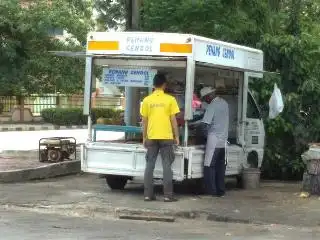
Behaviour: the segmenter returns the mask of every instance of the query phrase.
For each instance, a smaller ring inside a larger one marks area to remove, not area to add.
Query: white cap
[[[215,90],[215,89],[211,87],[205,87],[200,90],[200,94],[201,98],[202,98],[216,91]]]

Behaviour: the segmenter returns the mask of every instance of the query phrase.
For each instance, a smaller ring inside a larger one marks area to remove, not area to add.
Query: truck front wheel
[[[105,175],[106,181],[109,187],[113,190],[123,190],[128,180],[128,177],[112,175],[107,175],[106,177]]]

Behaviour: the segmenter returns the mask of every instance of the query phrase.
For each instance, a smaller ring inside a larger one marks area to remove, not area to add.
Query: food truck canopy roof
[[[93,32],[88,34],[87,43],[87,54],[100,55],[118,55],[153,56],[182,57],[192,57],[195,61],[223,66],[227,67],[244,69],[262,72],[263,70],[263,52],[260,50],[233,44],[211,39],[188,34],[168,33],[138,32]]]
[[[263,52],[260,50],[207,38],[188,34],[168,33],[140,32],[92,32],[88,34],[86,52],[53,52],[54,54],[62,56],[83,57],[87,56],[98,57],[108,56],[108,58],[142,59],[146,60],[150,59],[175,60],[191,57],[194,61],[205,64],[213,64],[225,68],[229,68],[242,69],[248,71],[259,72],[263,72]]]

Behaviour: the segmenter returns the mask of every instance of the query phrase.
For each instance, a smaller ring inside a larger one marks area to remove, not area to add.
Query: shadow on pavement
[[[175,183],[174,186],[174,190],[175,194],[182,195],[203,195],[204,193],[202,185],[202,181],[188,181],[190,182]],[[141,181],[137,182],[136,183],[134,179],[132,182],[129,182],[124,190],[120,191],[132,194],[139,194],[139,195],[143,194],[143,182]],[[229,191],[241,191],[241,189],[238,185],[236,180],[231,178],[227,178],[229,179],[226,179],[226,190]],[[154,190],[156,195],[160,195],[163,193],[162,182],[160,181],[155,181],[155,186]]]

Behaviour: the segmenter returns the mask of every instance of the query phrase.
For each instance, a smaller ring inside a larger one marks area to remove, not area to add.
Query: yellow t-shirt
[[[174,97],[164,93],[162,90],[155,90],[154,92],[143,100],[141,107],[140,112],[142,116],[148,119],[147,137],[149,139],[166,140],[173,139],[173,133],[171,124],[170,117],[180,112],[176,99]]]

